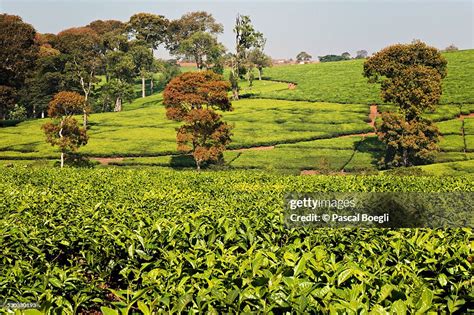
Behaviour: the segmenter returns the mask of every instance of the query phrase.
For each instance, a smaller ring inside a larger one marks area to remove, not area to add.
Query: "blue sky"
[[[268,0],[242,1],[229,0],[209,1],[117,0],[93,1],[77,0],[73,1],[35,0],[0,0],[0,12],[20,15],[26,22],[30,23],[40,32],[49,32],[56,33],[65,28],[84,25],[96,19],[115,19],[126,21],[133,13],[144,12],[161,14],[174,19],[189,11],[203,10],[212,13],[218,21],[224,25],[224,33],[219,37],[227,48],[232,49],[233,38],[232,27],[237,13],[250,15],[257,29],[264,33],[267,39],[266,52],[275,58],[294,58],[298,52],[305,50],[314,57],[327,54],[340,54],[346,50],[354,55],[357,50],[364,49],[372,53],[390,44],[409,42],[413,39],[420,39],[435,47],[444,48],[452,43],[462,49],[474,48],[473,32],[474,26],[474,12],[473,1],[430,1],[426,0],[410,1],[359,0],[331,1],[305,0],[297,1],[272,1]],[[160,52],[161,56],[166,56],[165,52]]]

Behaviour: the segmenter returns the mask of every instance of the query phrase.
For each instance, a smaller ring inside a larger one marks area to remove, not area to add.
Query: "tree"
[[[444,51],[446,52],[450,52],[459,50],[458,47],[457,47],[453,44],[449,45],[448,47],[446,47]]]
[[[96,77],[96,73],[102,64],[100,46],[100,38],[96,32],[92,29],[87,27],[81,27],[77,28],[70,28],[59,33],[57,37],[57,48],[62,52],[70,56],[70,60],[66,65],[66,71],[72,74],[83,92],[86,102],[84,103],[83,114],[83,127],[87,129],[87,123],[89,108],[87,104],[94,85],[98,80]]]
[[[249,16],[242,15],[238,14],[236,18],[236,23],[234,29],[236,47],[235,48],[235,53],[232,57],[231,62],[231,70],[233,79],[243,77],[247,72],[244,66],[244,64],[248,58],[248,51],[253,48],[259,49],[263,49],[266,41],[262,33],[255,30],[252,24]],[[236,84],[232,84],[232,88],[234,99],[238,99],[239,95],[238,80],[235,80]]]
[[[407,120],[416,119],[424,110],[433,110],[441,96],[441,80],[446,77],[446,69],[447,63],[436,48],[428,46],[420,41],[406,45],[400,44],[387,47],[365,61],[364,66],[364,75],[368,78],[370,83],[377,82],[381,84],[381,95],[385,102],[392,102],[398,105],[405,115]]]
[[[171,21],[168,26],[167,42],[166,45],[172,54],[179,54],[180,45],[183,41],[188,39],[193,35],[197,33],[204,33],[212,35],[216,35],[223,32],[223,28],[222,24],[216,22],[212,14],[202,11],[195,12],[191,12],[184,15],[179,19]]]
[[[146,97],[145,85],[145,81],[148,76],[153,73],[154,65],[154,59],[153,55],[149,49],[142,45],[141,46],[139,43],[132,46],[129,51],[133,59],[136,69],[137,74],[141,77],[142,87],[142,98]]]
[[[180,75],[171,80],[165,88],[164,93],[164,104],[167,110],[166,114],[169,119],[181,121],[190,110],[206,108],[217,109],[224,111],[232,111],[232,105],[228,98],[227,93],[230,88],[229,83],[223,79],[223,77],[211,71],[203,71],[201,72],[187,72]]]
[[[108,94],[109,98],[111,96],[115,97],[115,106],[114,111],[118,112],[122,110],[122,104],[124,99],[129,100],[129,93],[133,88],[132,83],[136,73],[136,66],[132,54],[119,51],[113,51],[108,53],[106,57],[107,73],[112,80],[106,85],[104,89]]]
[[[343,56],[335,55],[327,55],[323,56],[319,56],[318,58],[320,62],[333,62],[346,60]]]
[[[26,80],[25,88],[20,92],[20,103],[25,104],[31,117],[37,117],[38,113],[41,113],[40,117],[43,118],[49,102],[55,94],[62,90],[81,91],[75,79],[66,73],[66,64],[69,60],[68,56],[60,53],[55,48],[50,48],[58,53],[49,54],[40,56],[36,61],[34,69]]]
[[[272,65],[272,58],[267,55],[260,49],[254,49],[250,51],[249,56],[249,60],[255,67],[258,70],[258,74],[259,80],[262,80],[263,69],[267,67],[271,67]]]
[[[205,162],[216,162],[222,159],[222,154],[225,149],[226,145],[230,143],[231,139],[231,127],[226,123],[221,120],[221,116],[212,110],[206,109],[192,109],[184,118],[185,124],[181,126],[178,130],[177,136],[178,150],[184,152],[192,152],[198,172],[201,168],[201,165]]]
[[[385,167],[411,166],[433,161],[437,152],[440,150],[437,144],[439,141],[439,129],[429,121],[425,119],[407,120],[403,114],[386,112],[382,114],[382,123],[378,129],[378,135],[380,140],[386,144],[387,148],[385,156],[382,165]]]
[[[297,62],[305,62],[305,63],[311,60],[312,58],[312,56],[307,53],[308,52],[303,51],[299,53],[296,57]]]
[[[6,121],[8,112],[13,108],[16,103],[17,96],[17,92],[16,91],[13,87],[2,85],[0,85],[0,116],[4,121],[5,119]]]
[[[49,116],[56,119],[55,121],[46,123],[42,127],[45,133],[47,142],[54,146],[58,146],[61,153],[61,169],[64,165],[64,155],[70,152],[74,152],[81,146],[87,144],[88,138],[85,128],[80,128],[76,120],[71,116],[82,111],[86,98],[75,92],[63,91],[55,95],[49,104],[48,111]]]
[[[20,90],[24,87],[26,78],[33,67],[38,54],[38,46],[35,40],[36,36],[36,31],[31,25],[24,23],[20,17],[6,14],[0,14],[0,61],[0,116],[5,119],[8,111],[12,108],[17,101]]]
[[[135,98],[135,93],[132,85],[126,82],[114,78],[110,80],[102,86],[101,93],[98,101],[101,106],[101,110],[104,112],[114,110],[112,111],[118,112],[122,110],[122,106],[123,102],[130,102]]]
[[[219,62],[219,58],[222,56],[225,51],[224,46],[218,42],[215,36],[205,32],[200,31],[193,34],[189,37],[183,40],[180,44],[178,49],[179,53],[184,54],[188,58],[193,58],[196,63],[198,69],[201,70],[205,69],[208,70]]]
[[[217,161],[221,159],[226,145],[230,142],[231,130],[230,126],[221,120],[221,116],[212,109],[218,109],[224,111],[231,111],[232,107],[227,95],[230,88],[229,83],[225,81],[222,76],[210,71],[203,71],[201,72],[190,72],[184,73],[172,79],[166,87],[164,93],[164,102],[167,112],[166,114],[168,119],[186,122],[178,130],[177,136],[178,150],[191,153],[195,160],[197,169],[200,170],[201,166],[204,162]]]
[[[22,86],[29,70],[33,68],[38,52],[38,46],[35,41],[36,31],[31,25],[24,23],[20,17],[1,13],[0,18],[0,47],[0,85],[10,86],[17,89]]]
[[[144,42],[148,45],[152,52],[156,49],[162,44],[166,42],[167,38],[167,29],[169,22],[164,16],[146,13],[140,13],[132,15],[127,25],[127,29],[133,37],[134,36],[137,40],[140,40]]]
[[[359,59],[363,59],[367,58],[368,54],[369,53],[365,50],[360,50],[356,52],[356,57],[354,58]]]
[[[341,56],[344,60],[348,60],[352,57],[351,56],[349,52],[345,52],[341,54]]]
[[[383,122],[379,132],[379,139],[387,145],[387,153],[383,164],[388,167],[401,165],[405,166],[419,164],[425,161],[429,161],[437,150],[438,132],[431,122],[421,116],[425,110],[434,110],[435,106],[439,101],[442,92],[441,81],[446,75],[446,69],[447,63],[436,48],[428,46],[420,41],[415,41],[410,44],[400,44],[387,47],[366,60],[364,64],[364,75],[368,78],[370,83],[381,83],[381,95],[384,101],[394,103],[399,107],[400,114],[388,113],[382,116]]]

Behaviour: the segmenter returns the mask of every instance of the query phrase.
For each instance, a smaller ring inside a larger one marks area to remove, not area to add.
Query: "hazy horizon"
[[[229,50],[233,49],[233,35],[232,30],[236,14],[240,13],[250,16],[257,30],[261,31],[267,39],[266,52],[274,58],[293,58],[301,51],[305,51],[315,57],[329,54],[340,54],[347,51],[353,56],[357,50],[366,49],[370,54],[390,44],[409,42],[414,39],[419,39],[442,50],[452,43],[460,49],[473,49],[474,10],[473,1],[376,1],[372,0],[364,1],[351,0],[343,1],[276,1],[262,0],[253,2],[247,1],[175,1],[128,1],[112,0],[97,2],[87,1],[19,0],[0,0],[0,12],[19,15],[26,22],[32,24],[40,33],[57,33],[63,29],[85,25],[96,19],[113,19],[125,21],[133,14],[143,12],[165,15],[168,19],[175,19],[190,11],[206,11],[212,13],[216,20],[224,25],[224,33],[218,37]],[[167,53],[162,48],[159,52],[160,57],[168,57]]]

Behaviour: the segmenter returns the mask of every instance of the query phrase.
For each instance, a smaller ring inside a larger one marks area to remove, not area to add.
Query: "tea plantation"
[[[286,229],[283,224],[283,197],[286,192],[331,191],[421,191],[428,192],[473,191],[473,181],[464,177],[322,176],[279,176],[250,171],[203,172],[148,169],[136,170],[113,169],[89,170],[17,167],[0,169],[0,246],[0,295],[10,301],[40,303],[41,310],[24,312],[28,314],[52,313],[119,314],[117,310],[144,314],[159,313],[271,313],[294,312],[366,314],[369,310],[378,314],[437,313],[466,313],[473,304],[473,235],[471,229],[430,230],[426,229],[318,229]]]

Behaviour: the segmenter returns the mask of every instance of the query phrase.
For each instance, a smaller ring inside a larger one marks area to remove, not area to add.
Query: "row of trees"
[[[181,71],[175,62],[166,62],[154,58],[154,52],[161,46],[178,58],[186,58],[195,61],[199,70],[211,70],[217,73],[222,73],[226,63],[232,67],[232,80],[236,99],[238,96],[238,80],[245,77],[251,82],[256,68],[261,79],[262,68],[270,66],[270,58],[263,53],[265,41],[262,34],[254,30],[249,17],[238,15],[235,29],[236,37],[235,53],[227,53],[223,45],[216,38],[223,30],[222,24],[216,22],[211,14],[204,12],[191,12],[175,20],[169,20],[161,15],[145,13],[134,14],[127,23],[113,20],[97,20],[85,26],[64,30],[57,34],[40,34],[30,25],[22,21],[20,17],[4,14],[0,16],[0,26],[2,30],[0,37],[2,63],[0,67],[0,118],[5,119],[11,117],[15,104],[21,104],[30,117],[44,116],[45,109],[54,95],[61,91],[74,91],[84,96],[85,102],[83,106],[84,126],[87,127],[87,116],[90,111],[120,111],[124,102],[134,98],[133,85],[138,78],[141,82],[141,97],[153,93],[155,73],[160,73],[162,86]],[[149,92],[145,89],[148,81]]]

